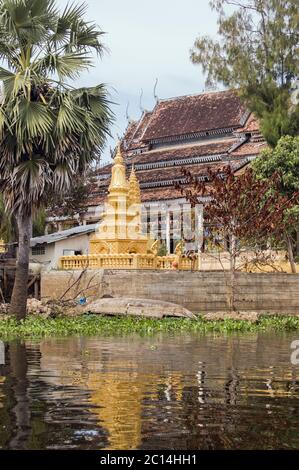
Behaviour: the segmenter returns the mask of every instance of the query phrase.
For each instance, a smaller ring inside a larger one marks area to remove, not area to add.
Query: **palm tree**
[[[101,39],[102,33],[96,25],[85,20],[86,5],[69,5],[61,13],[57,8],[54,0],[0,0],[0,59],[3,67],[0,67],[0,80],[2,84],[0,115],[0,175],[1,189],[6,207],[15,217],[17,221],[19,246],[15,281],[11,302],[11,311],[19,320],[26,316],[27,287],[30,241],[32,230],[32,216],[45,202],[46,195],[55,192],[62,193],[71,187],[75,175],[84,175],[88,167],[99,157],[104,145],[112,117],[110,110],[107,91],[103,84],[89,88],[75,88],[70,85],[81,73],[91,67],[93,54],[101,55],[103,51]]]

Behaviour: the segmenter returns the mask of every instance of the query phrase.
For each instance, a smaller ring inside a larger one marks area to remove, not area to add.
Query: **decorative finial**
[[[155,83],[154,87],[154,91],[153,92],[155,101],[156,101],[157,104],[159,100],[157,93],[156,92],[156,91],[158,83],[158,79],[157,77]]]
[[[130,173],[129,184],[129,200],[131,204],[140,204],[141,202],[141,196],[139,183],[136,174],[134,165],[132,165],[131,174]]]
[[[144,109],[142,105],[143,93],[143,89],[141,88],[140,98],[139,102],[139,106],[142,114],[143,114],[145,110]]]
[[[123,164],[124,162],[122,155],[121,148],[121,143],[122,142],[118,141],[117,146],[116,157],[115,155],[114,162],[116,164]]]
[[[111,180],[109,188],[109,192],[121,190],[122,192],[128,190],[128,183],[126,179],[126,175],[125,164],[124,159],[121,152],[121,145],[120,140],[117,145],[117,149],[116,153],[112,167],[112,173]]]
[[[136,175],[135,168],[134,164],[132,164],[131,172],[131,176],[129,177],[135,177],[136,179]]]

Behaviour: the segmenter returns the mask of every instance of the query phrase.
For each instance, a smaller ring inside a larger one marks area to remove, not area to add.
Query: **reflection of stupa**
[[[112,169],[112,175],[103,220],[98,230],[90,243],[90,254],[147,254],[148,238],[141,233],[141,208],[140,187],[133,167],[129,180],[126,179],[126,171],[124,162],[119,145]]]
[[[0,239],[0,253],[5,253],[6,251],[6,247],[5,243],[3,239]]]

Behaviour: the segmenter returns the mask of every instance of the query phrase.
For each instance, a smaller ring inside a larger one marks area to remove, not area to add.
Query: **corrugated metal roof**
[[[35,247],[36,245],[49,244],[72,237],[79,235],[91,233],[95,231],[98,225],[99,224],[92,224],[90,225],[80,226],[74,227],[70,229],[57,232],[48,235],[37,237],[32,238],[30,242],[30,247]]]

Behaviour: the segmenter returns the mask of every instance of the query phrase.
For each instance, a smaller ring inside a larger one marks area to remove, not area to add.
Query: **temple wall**
[[[82,293],[88,297],[95,296],[129,297],[162,300],[180,304],[195,313],[226,310],[228,274],[223,272],[195,272],[169,271],[113,270],[89,270],[80,275],[81,271],[64,271],[55,270],[47,272],[43,272],[41,278],[41,297],[58,299],[72,286],[65,296],[66,299],[71,299]],[[258,311],[281,312],[299,315],[299,274],[268,273],[264,274],[248,273],[236,273],[236,305],[239,310],[250,311]]]

